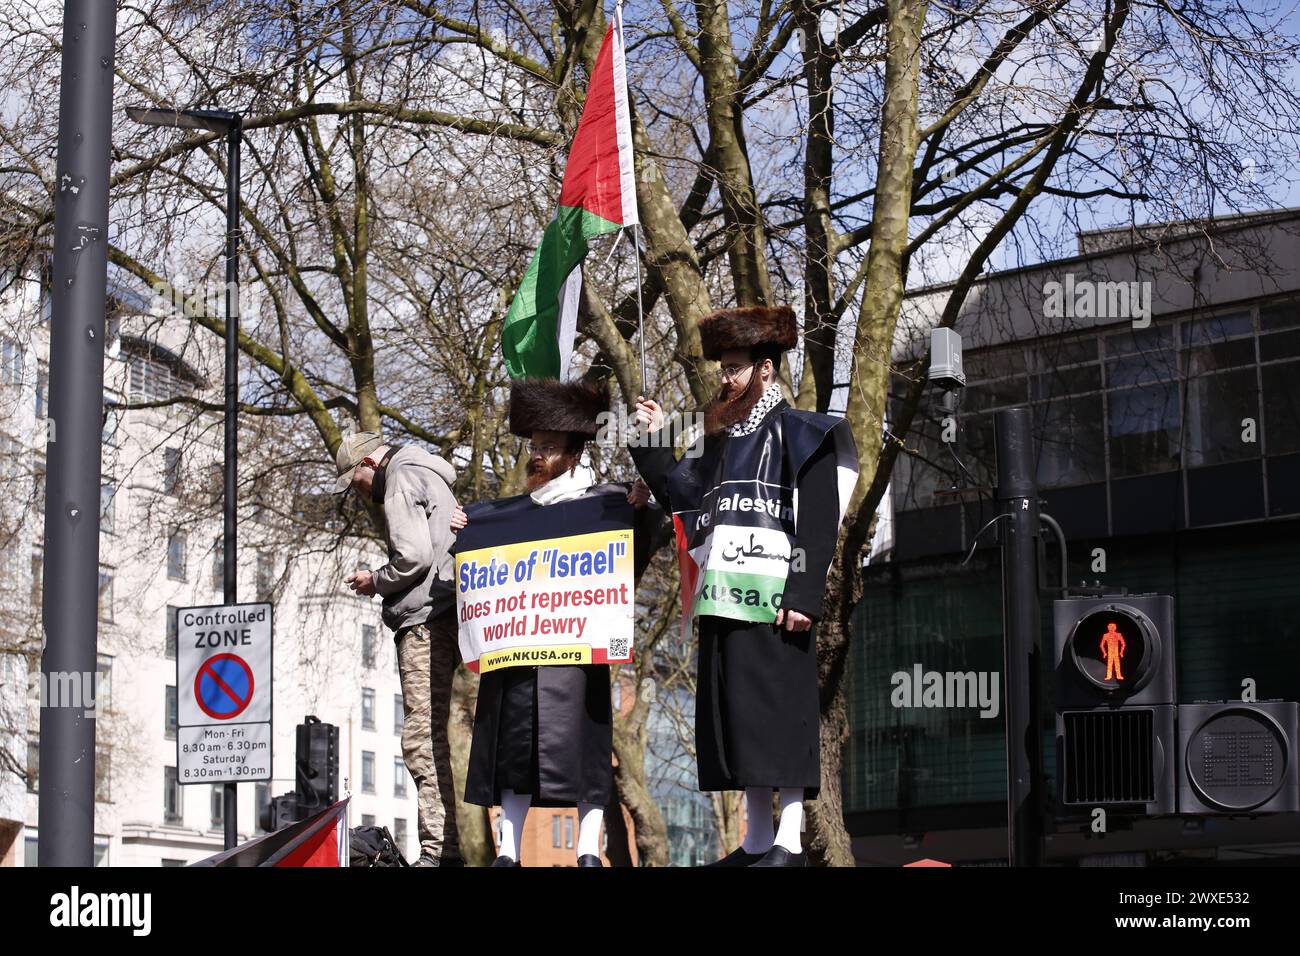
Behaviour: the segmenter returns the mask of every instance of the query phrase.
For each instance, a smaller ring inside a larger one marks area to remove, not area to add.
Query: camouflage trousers
[[[452,683],[459,660],[457,625],[454,610],[429,620],[426,624],[402,629],[395,635],[404,709],[402,747],[405,764],[415,783],[418,803],[418,835],[422,854],[448,860],[460,858],[456,818],[456,802],[448,737],[448,724]]]

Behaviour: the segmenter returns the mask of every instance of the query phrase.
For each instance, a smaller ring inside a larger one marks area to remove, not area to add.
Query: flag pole
[[[639,222],[634,226],[635,232],[633,238],[636,266],[636,282],[638,313],[638,335],[640,350],[641,393],[649,397],[646,368],[644,319],[642,299],[641,248],[640,226]]]

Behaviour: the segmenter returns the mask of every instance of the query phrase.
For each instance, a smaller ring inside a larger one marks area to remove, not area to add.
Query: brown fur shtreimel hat
[[[729,349],[752,348],[764,345],[776,346],[782,350],[794,349],[798,336],[795,312],[790,306],[752,306],[715,311],[702,320],[699,325],[704,359],[718,361],[723,352]]]
[[[598,416],[610,408],[610,392],[607,384],[581,381],[564,382],[554,379],[527,379],[514,382],[511,389],[509,415],[510,433],[527,438],[536,430],[577,433],[590,440],[595,438],[599,429]]]

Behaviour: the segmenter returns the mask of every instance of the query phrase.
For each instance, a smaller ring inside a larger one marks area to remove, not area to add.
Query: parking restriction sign
[[[272,704],[272,607],[268,603],[180,608],[176,611],[178,712],[177,753],[178,778],[181,784],[265,781],[271,778]]]

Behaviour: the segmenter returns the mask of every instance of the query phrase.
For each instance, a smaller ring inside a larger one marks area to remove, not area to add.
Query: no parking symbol
[[[200,667],[194,683],[194,692],[197,705],[208,716],[222,720],[228,720],[242,713],[253,699],[254,679],[252,669],[244,659],[234,654],[222,653],[209,658]]]

